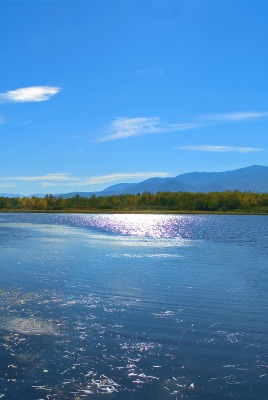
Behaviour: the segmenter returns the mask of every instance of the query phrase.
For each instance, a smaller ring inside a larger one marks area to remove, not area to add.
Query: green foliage
[[[197,193],[185,192],[160,192],[153,194],[146,192],[137,195],[125,194],[117,196],[100,196],[98,197],[94,195],[89,198],[82,197],[78,195],[65,199],[51,195],[48,195],[43,198],[39,198],[35,196],[19,198],[19,197],[12,198],[0,197],[0,210],[43,211],[82,211],[95,212],[102,211],[129,212],[134,211],[179,212],[229,212],[268,213],[268,193],[257,193],[233,191],[228,191],[224,192]]]

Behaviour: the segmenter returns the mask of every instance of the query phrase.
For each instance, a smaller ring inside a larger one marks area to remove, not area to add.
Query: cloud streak
[[[0,184],[0,188],[12,188],[16,187],[16,184],[12,183],[3,183],[5,184]]]
[[[69,173],[56,173],[38,176],[20,176],[0,178],[1,181],[22,182],[32,182],[39,183],[43,187],[67,186],[70,187],[78,187],[94,185],[107,184],[114,182],[118,182],[124,180],[128,180],[145,179],[153,177],[166,177],[171,175],[164,172],[138,172],[136,173],[118,173],[107,175],[103,175],[94,177],[82,178],[71,177]],[[4,183],[3,186],[7,187],[15,184],[11,183]]]
[[[153,177],[166,177],[170,175],[168,173],[160,172],[140,172],[136,173],[121,173],[106,175],[90,178],[86,181],[90,184],[99,184],[111,182],[120,181],[126,179],[135,179],[140,178],[145,179]]]
[[[255,111],[251,112],[236,112],[219,114],[215,114],[204,116],[201,119],[205,121],[212,122],[229,122],[244,121],[258,119],[263,118],[267,118],[268,116],[268,112],[264,112]]]
[[[52,173],[50,174],[38,176],[28,176],[20,177],[22,176],[9,177],[1,178],[1,180],[12,181],[31,182],[41,182],[49,180],[50,181],[54,181],[58,182],[65,181],[74,181],[79,180],[78,178],[74,178],[70,177],[68,173]]]
[[[217,124],[241,122],[266,118],[268,117],[268,112],[256,111],[247,111],[245,112],[236,112],[219,114],[203,115],[196,118],[194,122],[178,123],[173,124],[162,122],[159,117],[137,117],[133,118],[123,117],[117,118],[109,124],[102,134],[102,137],[96,140],[98,142],[105,142],[129,138],[150,134],[164,133],[177,132],[207,127]]]
[[[171,132],[182,131],[196,128],[200,125],[196,123],[162,124],[160,117],[138,117],[136,118],[118,118],[113,121],[107,128],[104,136],[97,141],[101,142],[105,142],[110,141],[127,138],[138,136],[146,134],[154,134],[158,133]]]
[[[176,149],[181,150],[199,151],[210,152],[230,152],[247,153],[258,152],[263,150],[261,148],[247,147],[226,146],[218,146],[208,145],[194,146],[188,145],[190,146],[182,146],[176,147]]]
[[[11,102],[12,103],[16,103],[37,102],[48,101],[51,97],[59,93],[60,89],[59,87],[49,86],[34,86],[30,87],[21,88],[1,93],[0,94],[0,102],[5,103]]]

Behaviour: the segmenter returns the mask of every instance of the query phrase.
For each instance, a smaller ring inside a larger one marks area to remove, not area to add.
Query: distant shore
[[[158,192],[154,194],[147,192],[134,195],[130,194],[119,195],[83,197],[78,195],[71,197],[64,198],[59,196],[47,195],[43,197],[31,196],[33,197],[16,197],[10,198],[4,197],[0,197],[0,212],[29,212],[52,213],[94,213],[151,214],[234,214],[239,215],[258,214],[263,215],[268,214],[268,193],[238,192],[240,191],[227,191],[225,192],[193,193],[191,192]]]
[[[183,211],[169,210],[133,210],[113,210],[101,209],[97,210],[79,209],[52,210],[36,210],[14,209],[0,209],[0,213],[24,213],[29,214],[33,213],[48,214],[131,214],[135,215],[136,214],[170,214],[183,215],[187,214],[196,215],[268,215],[267,212],[241,211],[191,211],[187,210]]]

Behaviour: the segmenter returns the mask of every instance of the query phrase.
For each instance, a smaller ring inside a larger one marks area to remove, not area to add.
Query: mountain
[[[22,195],[18,194],[3,193],[0,193],[0,197],[12,198],[19,197],[23,197]]]
[[[134,194],[146,192],[155,193],[161,191],[180,192],[178,191],[197,192],[204,192],[233,190],[259,192],[268,192],[268,167],[264,166],[253,165],[249,167],[223,172],[193,172],[179,175],[175,177],[165,178],[151,178],[138,183],[123,183],[111,186],[104,190],[95,194],[100,196],[126,194]]]
[[[229,191],[238,190],[242,192],[248,191],[257,192],[268,192],[268,167],[264,166],[255,165],[244,168],[222,172],[194,172],[182,174],[175,177],[163,178],[156,177],[147,179],[138,183],[121,183],[110,186],[103,190],[98,192],[76,192],[60,195],[65,198],[79,194],[80,196],[89,197],[93,195],[100,196],[104,196],[126,194],[136,194],[145,192],[156,193],[161,191],[166,192],[178,192],[180,191],[195,192]]]
[[[101,190],[102,195],[111,195],[116,194],[114,193],[120,194],[121,190],[126,191],[124,190],[128,190],[128,193],[130,193],[131,187],[136,185],[134,184],[136,183],[120,183],[108,187],[102,191]]]
[[[145,192],[156,193],[160,191],[193,191],[192,187],[184,183],[179,182],[179,180],[175,178],[159,178],[150,178],[138,183],[114,185],[108,188],[103,191],[98,193],[98,195],[123,194],[136,194]]]
[[[196,172],[179,175],[177,178],[182,182],[190,184],[194,187],[196,192],[204,192],[233,190],[259,192],[268,192],[268,167],[264,166],[253,165],[249,167],[223,172],[213,172],[209,173],[205,172],[200,173]]]
[[[156,193],[161,191],[166,192],[181,192],[179,191],[196,192],[231,191],[238,190],[242,192],[249,191],[263,193],[268,191],[268,166],[253,165],[248,167],[222,172],[194,172],[182,174],[175,177],[161,178],[160,177],[150,178],[137,183],[121,183],[110,186],[103,190],[98,192],[75,192],[58,195],[63,198],[67,198],[79,195],[82,197],[91,197],[92,195],[101,196],[105,196],[125,194],[136,194],[145,192]],[[22,197],[19,195],[0,194],[0,196],[7,197]],[[44,195],[38,195],[39,198]]]
[[[83,197],[87,198],[91,197],[91,196],[96,194],[96,192],[70,192],[72,193],[60,194],[54,196],[56,197],[60,197],[64,199],[65,198],[70,198],[75,196],[78,195],[81,197]]]

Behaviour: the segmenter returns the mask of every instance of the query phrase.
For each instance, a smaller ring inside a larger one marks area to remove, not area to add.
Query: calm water
[[[78,399],[155,400],[183,399],[216,400],[227,399],[268,400],[268,217],[262,216],[91,215],[65,214],[19,214],[0,214],[0,399]]]

